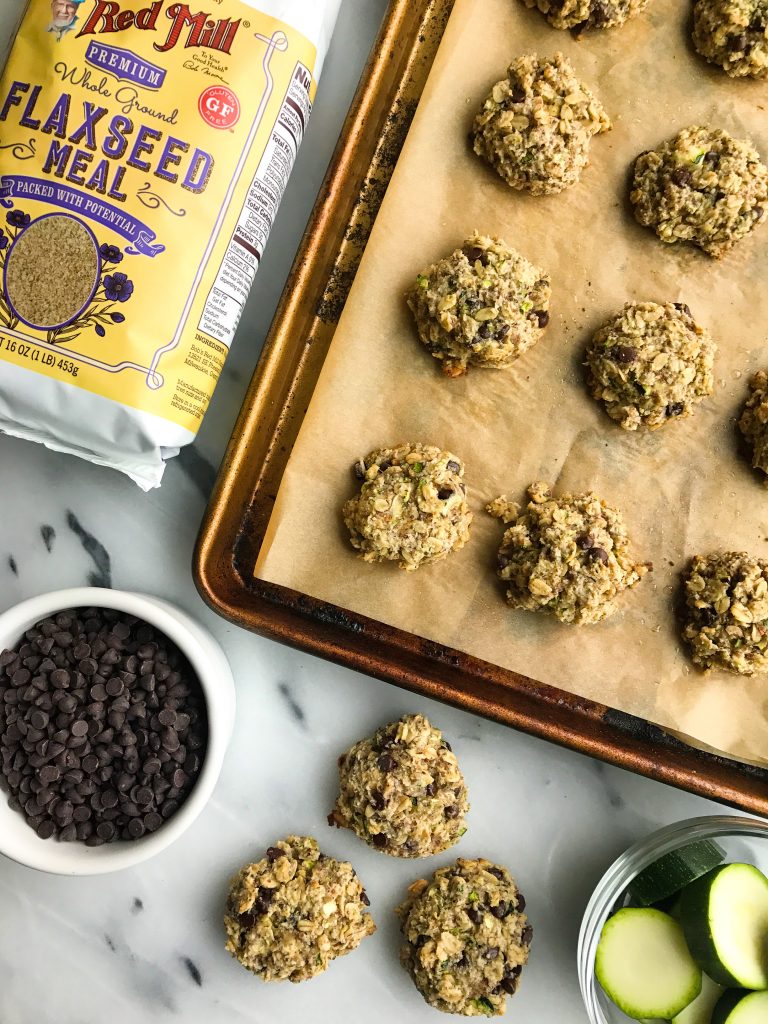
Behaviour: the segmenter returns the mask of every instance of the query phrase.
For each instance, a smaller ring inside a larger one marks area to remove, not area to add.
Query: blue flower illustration
[[[15,209],[8,212],[6,219],[8,224],[17,228],[24,228],[28,226],[31,220],[30,215],[18,209]]]
[[[9,240],[7,235],[0,229],[0,251],[6,248]]]
[[[113,312],[109,314],[111,321],[118,324],[125,322],[125,316],[121,313],[117,312]]]
[[[100,246],[99,250],[102,260],[105,262],[116,264],[122,261],[124,254],[118,246],[105,243]]]
[[[105,290],[106,296],[110,301],[115,301],[126,302],[131,296],[134,289],[134,283],[123,273],[117,272],[105,276],[103,282]]]

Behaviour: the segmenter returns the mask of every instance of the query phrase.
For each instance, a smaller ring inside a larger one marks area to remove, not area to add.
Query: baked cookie
[[[744,552],[718,552],[707,556],[695,555],[684,582],[685,616],[682,636],[689,647],[694,663],[704,669],[719,668],[743,675],[751,675],[768,670],[768,561],[752,557]]]
[[[225,914],[226,948],[245,968],[267,981],[304,981],[323,972],[332,960],[353,951],[365,937],[375,932],[375,925],[367,911],[369,900],[351,865],[325,856],[312,837],[289,836],[268,849],[264,858],[242,868],[232,881]]]
[[[547,484],[535,482],[528,489],[530,501],[524,510],[503,496],[488,504],[487,511],[507,524],[497,561],[497,575],[507,584],[506,599],[513,608],[549,613],[567,624],[591,624],[605,619],[617,610],[620,595],[637,584],[652,567],[649,563],[637,563],[631,555],[627,531],[622,514],[591,493],[553,497]]]
[[[590,142],[593,136],[609,130],[611,123],[602,105],[586,85],[578,79],[570,62],[563,54],[557,53],[553,59],[540,58],[534,54],[521,57],[509,66],[506,78],[495,85],[475,119],[471,136],[475,153],[484,158],[512,188],[527,191],[535,195],[555,194],[577,183],[588,160]]]
[[[329,817],[329,823],[350,829],[371,846],[393,856],[410,858],[430,856],[448,849],[465,833],[464,817],[469,808],[465,783],[455,756],[441,734],[422,714],[408,714],[376,731],[372,737],[361,740],[339,758],[340,793],[335,806]]]
[[[752,450],[752,466],[768,475],[768,374],[760,369],[750,381],[750,392],[738,427]],[[768,486],[768,478],[763,482]]]
[[[415,285],[407,295],[407,302],[414,316],[419,338],[433,356],[440,361],[444,373],[451,378],[464,374],[470,365],[498,368],[507,366],[538,341],[549,320],[550,280],[546,274],[497,238],[474,234],[458,249],[418,275]]]
[[[661,240],[668,243],[687,241],[697,245],[712,257],[719,258],[764,219],[764,207],[768,197],[768,172],[751,143],[737,140],[723,130],[692,125],[655,150],[644,152],[635,160],[633,185],[630,197],[637,221],[653,228]]]
[[[559,29],[570,29],[577,35],[587,30],[600,29],[621,25],[630,18],[644,9],[649,0],[523,0],[528,8],[536,8],[544,14],[551,25]]]
[[[640,426],[656,429],[672,420],[690,415],[694,406],[713,391],[714,383],[712,370],[716,346],[707,331],[696,323],[688,306],[680,303],[635,302],[626,304],[621,312],[597,331],[587,349],[588,385],[591,395],[604,403],[606,412],[626,430],[635,430]]]
[[[366,562],[398,561],[400,568],[410,571],[445,557],[452,551],[460,549],[468,540],[472,514],[467,504],[463,464],[457,457],[434,446],[417,443],[404,443],[396,447],[376,450],[355,464],[354,471],[361,484],[360,493],[343,505],[343,519],[350,533],[351,544]]]
[[[533,931],[524,912],[525,901],[508,871],[484,859],[470,860],[459,859],[454,865],[437,870],[430,881],[421,878],[409,887],[409,898],[397,909],[404,941],[400,951],[400,960],[428,1004],[441,1011],[468,1016],[495,1016],[505,1013],[507,995],[515,993],[521,972],[528,959]]]
[[[694,7],[693,40],[696,51],[708,61],[723,68],[730,77],[768,78],[768,0],[695,0]]]

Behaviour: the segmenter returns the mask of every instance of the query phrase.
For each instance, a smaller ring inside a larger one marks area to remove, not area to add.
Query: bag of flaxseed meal
[[[147,490],[160,484],[165,459],[193,440],[219,376],[306,127],[339,0],[87,0],[2,0],[0,30],[11,31],[10,18],[21,14],[0,85],[0,430],[119,469]]]

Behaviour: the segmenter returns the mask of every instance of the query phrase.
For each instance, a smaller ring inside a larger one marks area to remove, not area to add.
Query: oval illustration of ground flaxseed
[[[78,318],[90,303],[98,287],[101,268],[101,260],[97,241],[90,229],[81,220],[66,214],[47,214],[33,221],[13,242],[6,257],[3,280],[5,296],[12,310],[26,325],[39,330],[54,330],[65,326]]]

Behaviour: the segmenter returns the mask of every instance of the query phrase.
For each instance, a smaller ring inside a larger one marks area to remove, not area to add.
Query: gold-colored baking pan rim
[[[471,711],[634,772],[753,813],[768,815],[768,772],[690,747],[652,724],[292,590],[252,578],[252,570],[264,536],[281,479],[372,226],[455,0],[392,0],[366,66],[236,424],[203,521],[194,556],[194,579],[203,598],[221,615],[243,627],[425,695]]]

